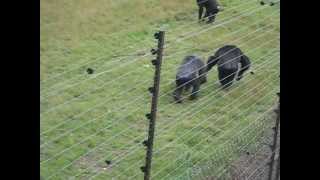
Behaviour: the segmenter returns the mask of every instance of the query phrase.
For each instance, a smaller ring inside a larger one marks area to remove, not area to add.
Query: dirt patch
[[[230,174],[232,180],[246,180],[250,179],[263,180],[267,180],[269,172],[269,165],[270,159],[272,152],[270,145],[272,145],[273,140],[274,128],[269,128],[264,134],[260,141],[260,145],[256,147],[252,150],[247,152],[240,156],[237,160],[232,163],[229,174]],[[278,135],[278,139],[275,157],[274,169],[273,174],[275,174],[276,170],[276,164],[279,156],[280,142],[280,129]],[[271,118],[275,121],[276,115]]]

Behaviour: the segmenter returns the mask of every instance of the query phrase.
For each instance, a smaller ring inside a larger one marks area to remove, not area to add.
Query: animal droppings
[[[93,74],[94,70],[90,68],[88,68],[87,71],[88,74]]]

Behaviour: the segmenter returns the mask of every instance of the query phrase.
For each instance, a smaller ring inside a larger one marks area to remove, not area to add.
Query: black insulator
[[[151,55],[155,55],[157,52],[157,50],[156,49],[151,49],[151,51],[149,51],[153,54]]]
[[[150,93],[154,93],[154,87],[149,87],[148,90]]]
[[[148,140],[145,140],[141,143],[145,146],[148,146]]]
[[[160,33],[158,32],[154,34],[154,38],[157,39],[161,38],[160,37]]]
[[[145,166],[143,166],[139,168],[142,170],[140,171],[145,172]]]
[[[149,112],[147,115],[146,113],[146,118],[150,120],[151,118],[151,114]]]
[[[158,65],[158,61],[156,59],[151,61],[154,66]]]

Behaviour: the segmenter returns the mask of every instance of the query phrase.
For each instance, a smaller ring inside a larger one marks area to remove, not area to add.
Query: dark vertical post
[[[276,152],[275,152],[277,145],[278,136],[280,121],[280,93],[278,93],[279,98],[278,107],[275,111],[277,115],[275,128],[274,129],[275,133],[274,131],[273,143],[271,147],[272,152],[270,164],[269,162],[269,173],[268,180],[272,180],[273,171],[274,167],[275,155]]]
[[[158,48],[157,50],[151,49],[152,54],[157,54],[157,58],[154,60],[152,60],[152,64],[155,66],[154,85],[153,87],[149,88],[149,90],[152,94],[152,96],[151,113],[145,116],[149,119],[149,123],[148,138],[143,144],[147,147],[146,158],[145,166],[141,168],[144,173],[144,180],[150,180],[151,164],[153,148],[154,136],[157,111],[158,98],[159,92],[160,76],[162,60],[163,53],[164,39],[165,32],[164,31],[160,31],[156,33],[155,34],[155,38],[158,39]]]
[[[276,172],[276,177],[275,175],[276,179],[277,180],[281,179],[280,178],[280,148],[279,151],[279,155],[277,163]]]

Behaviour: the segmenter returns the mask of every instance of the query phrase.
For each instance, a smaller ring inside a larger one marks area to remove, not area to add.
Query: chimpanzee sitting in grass
[[[218,68],[218,72],[219,80],[223,87],[224,88],[231,86],[236,76],[236,80],[238,81],[243,78],[243,73],[249,69],[251,64],[250,59],[237,47],[233,45],[226,45],[218,50],[215,54],[214,56],[210,56],[207,63],[207,71],[211,70],[213,66],[217,64]],[[241,67],[238,67],[240,63]]]
[[[204,62],[198,57],[194,55],[189,56],[185,57],[182,63],[178,69],[178,71],[176,75],[176,89],[173,94],[174,98],[177,103],[181,103],[182,102],[181,97],[181,95],[184,89],[187,91],[192,87],[192,90],[191,99],[195,99],[197,96],[198,92],[200,88],[200,85],[206,82],[206,66]]]

